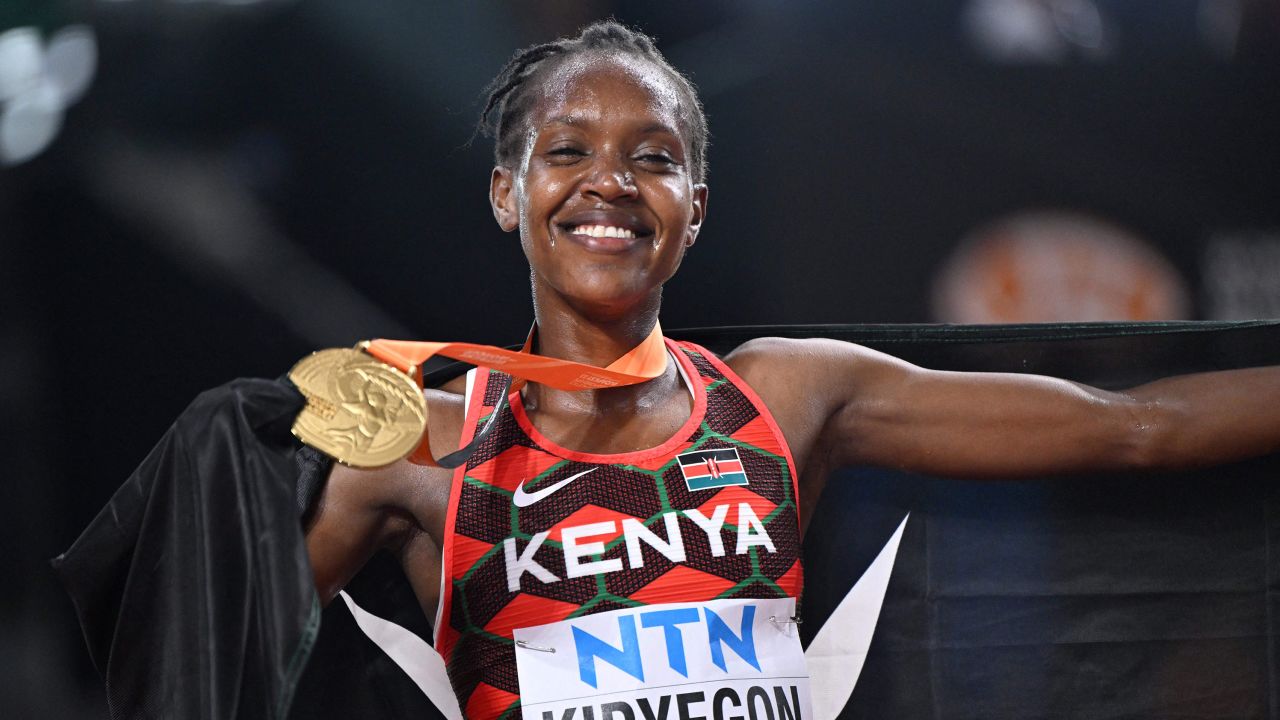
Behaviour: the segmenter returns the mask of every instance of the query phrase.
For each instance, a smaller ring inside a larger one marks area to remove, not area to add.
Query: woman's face
[[[707,188],[691,180],[687,142],[680,131],[678,91],[664,72],[646,61],[623,56],[577,56],[565,60],[542,80],[543,97],[531,112],[524,154],[514,168],[494,168],[490,196],[498,222],[507,232],[519,228],[522,245],[532,269],[535,297],[553,293],[581,311],[615,317],[659,296],[661,285],[676,272],[686,248],[694,242],[705,213]]]

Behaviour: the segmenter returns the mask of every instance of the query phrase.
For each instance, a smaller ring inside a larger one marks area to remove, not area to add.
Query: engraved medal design
[[[426,426],[427,410],[422,391],[409,376],[361,351],[353,349],[328,349],[313,353],[297,363],[288,375],[308,401],[295,419],[291,432],[301,441],[352,467],[368,468],[385,466],[405,457],[417,447]]]

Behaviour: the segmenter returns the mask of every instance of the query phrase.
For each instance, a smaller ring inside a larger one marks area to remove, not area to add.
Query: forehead
[[[645,59],[628,55],[588,53],[569,57],[551,69],[541,82],[542,96],[530,118],[531,128],[535,130],[549,123],[568,120],[585,122],[628,121],[647,125],[660,124],[679,134],[682,124],[680,94],[672,78],[664,69]]]

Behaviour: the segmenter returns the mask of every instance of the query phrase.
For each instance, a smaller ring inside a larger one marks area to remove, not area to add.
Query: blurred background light
[[[0,33],[0,101],[6,101],[38,85],[42,73],[44,56],[39,31],[33,27],[19,27]]]
[[[971,0],[965,9],[965,25],[970,41],[979,54],[992,61],[1015,63],[1060,63],[1074,57],[1089,60],[1103,60],[1112,53],[1115,31],[1094,0]]]
[[[1105,57],[1107,53],[1108,30],[1099,9],[1092,0],[1050,0],[1049,5],[1055,27],[1061,36],[1085,54],[1094,57]]]
[[[45,70],[48,82],[59,91],[64,107],[77,102],[91,83],[96,70],[98,53],[96,36],[89,27],[81,25],[62,27],[51,36],[45,54]]]
[[[64,110],[81,98],[94,78],[97,61],[97,41],[92,29],[81,24],[62,28],[53,33],[46,47],[35,27],[19,27],[0,34],[0,164],[16,165],[36,157],[50,145],[62,127]]]
[[[1055,26],[1052,14],[1044,4],[1035,0],[972,0],[967,7],[965,17],[970,38],[976,49],[989,60],[1008,62],[1060,62],[1067,57],[1068,49],[1066,42]]]
[[[1211,238],[1205,246],[1203,275],[1207,318],[1219,320],[1237,320],[1280,317],[1280,232],[1254,232],[1222,233]]]
[[[1222,59],[1228,59],[1234,55],[1239,37],[1244,14],[1243,3],[1239,0],[1200,0],[1197,11],[1197,24],[1201,39],[1209,50]]]
[[[1189,319],[1190,308],[1187,286],[1169,261],[1150,245],[1110,222],[1071,212],[1028,212],[1001,219],[974,231],[943,266],[934,290],[934,316],[938,321],[960,323],[1018,323],[1084,321],[1149,321]]]
[[[54,139],[62,125],[62,110],[61,97],[57,90],[49,84],[42,83],[17,95],[6,103],[0,114],[0,160],[11,165],[27,161],[42,152]]]

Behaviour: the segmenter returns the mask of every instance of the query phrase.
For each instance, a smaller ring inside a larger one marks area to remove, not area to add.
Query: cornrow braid
[[[664,58],[649,36],[612,20],[595,22],[583,28],[578,36],[532,46],[517,51],[486,89],[487,99],[477,125],[478,132],[494,139],[494,155],[496,164],[511,166],[522,153],[530,111],[541,96],[536,84],[526,82],[540,72],[552,66],[551,59],[558,63],[569,57],[590,52],[626,53],[648,61],[668,73],[682,97],[681,120],[690,155],[690,172],[695,182],[704,182],[707,168],[706,153],[709,140],[706,117],[693,84]]]

